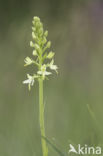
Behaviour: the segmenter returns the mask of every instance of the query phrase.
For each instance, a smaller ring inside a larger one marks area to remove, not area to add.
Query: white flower
[[[55,70],[57,72],[58,67],[56,66],[58,65],[54,65],[54,60],[51,61],[49,66],[51,70]]]
[[[29,65],[33,63],[33,60],[31,58],[27,57],[26,57],[24,61],[26,64],[23,66],[25,66]]]
[[[34,77],[28,74],[27,73],[27,77],[28,79],[23,81],[23,84],[28,84],[29,91],[31,89],[31,85],[32,87],[34,83]]]
[[[37,72],[38,74],[43,76],[44,79],[46,75],[50,75],[52,73],[47,71],[46,70],[46,65],[44,65],[46,64],[42,65],[41,70]]]

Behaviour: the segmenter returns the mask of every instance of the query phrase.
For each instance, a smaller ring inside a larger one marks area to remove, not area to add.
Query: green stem
[[[43,137],[47,137],[45,136],[45,132],[44,117],[44,111],[43,96],[43,81],[41,77],[39,80],[39,113],[40,117],[39,115],[40,123],[41,138],[42,148],[43,156],[48,156],[48,149],[46,143],[46,142]]]

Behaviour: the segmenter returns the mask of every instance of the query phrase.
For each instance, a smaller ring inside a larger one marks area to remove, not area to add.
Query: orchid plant
[[[39,116],[40,124],[41,138],[42,150],[43,156],[48,156],[48,148],[45,139],[42,137],[46,137],[45,133],[44,116],[44,111],[43,94],[43,81],[46,79],[48,79],[48,76],[51,75],[53,70],[57,73],[58,68],[57,65],[54,64],[54,57],[55,53],[52,51],[47,50],[51,47],[51,42],[49,41],[47,41],[48,31],[46,30],[45,32],[44,30],[42,22],[41,22],[39,17],[34,17],[32,23],[33,23],[32,30],[32,37],[33,41],[30,41],[30,47],[34,48],[32,54],[34,58],[26,57],[24,61],[25,63],[24,67],[25,66],[28,66],[33,64],[34,65],[37,67],[37,72],[32,75],[28,74],[27,75],[27,80],[23,81],[23,84],[28,84],[28,89],[31,90],[31,88],[34,84],[36,80],[39,82]]]

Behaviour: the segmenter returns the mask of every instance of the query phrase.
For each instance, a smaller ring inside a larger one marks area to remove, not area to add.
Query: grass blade
[[[56,145],[55,145],[47,138],[42,136],[51,147],[60,155],[58,156],[67,156],[57,148]]]

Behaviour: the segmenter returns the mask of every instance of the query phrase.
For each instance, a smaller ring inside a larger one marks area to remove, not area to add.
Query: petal
[[[49,75],[53,73],[45,71],[45,75]]]
[[[50,69],[55,70],[59,69],[58,68],[56,65],[52,65],[51,64]]]
[[[41,75],[44,73],[41,71],[36,72]]]
[[[28,74],[27,73],[27,78],[30,79],[32,79],[32,76]]]
[[[27,80],[25,80],[24,79],[23,84],[29,84],[31,82],[28,78]]]

